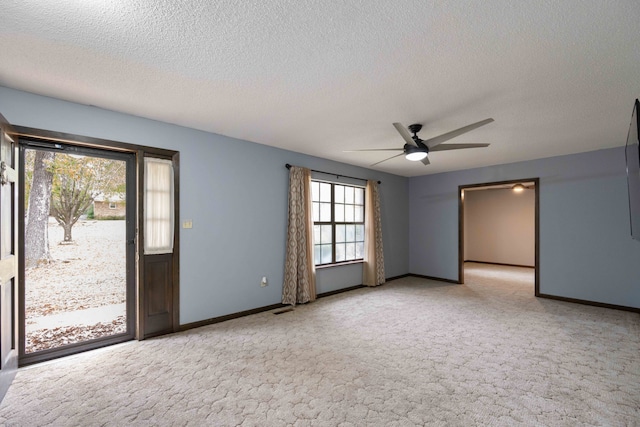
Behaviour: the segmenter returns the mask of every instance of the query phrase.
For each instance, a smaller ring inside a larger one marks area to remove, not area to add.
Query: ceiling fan
[[[394,126],[406,142],[403,148],[374,149],[354,150],[349,150],[344,152],[377,151],[403,151],[403,153],[398,154],[375,163],[370,166],[374,166],[383,162],[400,156],[404,154],[407,159],[413,161],[420,161],[425,165],[430,164],[428,153],[434,151],[440,151],[471,148],[487,147],[491,144],[484,143],[451,144],[439,145],[444,142],[470,131],[494,121],[492,118],[489,118],[463,127],[429,139],[425,140],[420,139],[417,134],[422,128],[422,124],[413,124],[408,126],[408,130],[413,133],[413,137],[401,123],[393,123]]]

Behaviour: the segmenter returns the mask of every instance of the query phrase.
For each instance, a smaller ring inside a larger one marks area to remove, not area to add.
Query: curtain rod
[[[338,174],[327,172],[316,170],[310,169],[310,171],[318,173],[336,176],[338,178],[342,177],[347,178],[365,181],[369,181],[366,179],[349,176]],[[292,165],[287,163],[286,165],[285,165],[287,169],[291,169]],[[381,185],[381,181],[378,180],[377,183]]]

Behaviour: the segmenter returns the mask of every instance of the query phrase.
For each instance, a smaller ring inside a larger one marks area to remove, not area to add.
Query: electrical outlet
[[[266,287],[268,284],[267,277],[265,276],[263,276],[260,285],[262,287]]]
[[[192,220],[185,220],[183,223],[183,228],[186,229],[191,229],[193,227]]]

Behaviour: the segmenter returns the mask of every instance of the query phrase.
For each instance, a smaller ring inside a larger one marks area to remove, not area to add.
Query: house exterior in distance
[[[101,194],[95,197],[93,204],[94,212],[94,218],[104,220],[125,219],[126,215],[126,201],[124,195],[120,194],[116,194],[107,196]]]

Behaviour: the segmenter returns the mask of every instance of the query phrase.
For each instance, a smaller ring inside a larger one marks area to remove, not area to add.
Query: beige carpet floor
[[[374,289],[361,289],[325,298],[280,315],[267,312],[156,339],[129,343],[21,369],[0,407],[0,424],[22,426],[175,426],[402,426],[425,425],[458,426],[531,426],[640,426],[640,315],[634,313],[533,298],[533,270],[470,264],[466,270],[466,285],[455,285],[415,278],[403,278]]]

